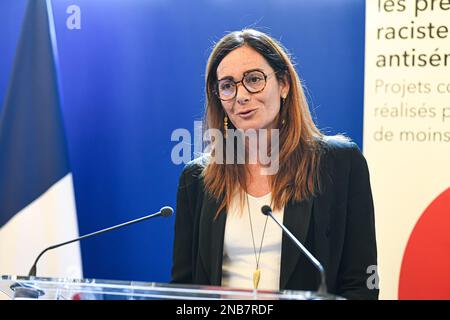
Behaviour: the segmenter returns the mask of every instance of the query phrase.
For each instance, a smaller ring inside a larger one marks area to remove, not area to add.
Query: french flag
[[[58,60],[55,32],[51,4],[49,0],[29,0],[21,32],[9,85],[0,115],[0,275],[26,275],[40,251],[49,246],[78,237],[78,227],[72,177],[68,159],[66,143],[62,119],[57,66]],[[49,252],[40,260],[37,271],[37,276],[82,278],[82,268],[80,248],[78,242]]]

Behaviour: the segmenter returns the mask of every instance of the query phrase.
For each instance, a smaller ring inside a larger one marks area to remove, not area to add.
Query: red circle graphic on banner
[[[450,299],[450,188],[448,188],[433,201],[426,209],[416,224],[412,232],[406,247],[402,262],[399,280],[399,288],[398,295],[399,299]]]

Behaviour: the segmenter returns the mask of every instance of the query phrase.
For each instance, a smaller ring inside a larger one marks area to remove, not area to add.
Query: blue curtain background
[[[198,0],[194,1],[172,0],[60,0],[52,2],[57,35],[62,92],[62,108],[73,174],[80,233],[84,234],[157,211],[165,204],[175,207],[178,178],[183,166],[172,164],[171,149],[177,143],[170,140],[172,130],[186,127],[193,135],[194,121],[202,118],[204,102],[204,69],[212,44],[228,31],[251,27],[267,32],[282,42],[294,55],[317,126],[329,134],[346,133],[362,148],[364,68],[364,25],[365,3],[359,0],[251,0],[243,2],[238,0]],[[116,279],[167,282],[170,278],[174,218],[149,221],[81,242],[85,278]],[[4,100],[26,4],[26,0],[1,0],[0,6],[0,102]],[[75,4],[81,8],[81,30],[69,30],[66,25],[68,7]]]

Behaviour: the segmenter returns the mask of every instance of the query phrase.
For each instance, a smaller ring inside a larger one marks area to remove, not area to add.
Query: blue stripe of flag
[[[45,0],[29,0],[16,53],[13,70],[8,89],[0,117],[0,227],[9,221],[15,214],[41,195],[51,186],[67,174],[69,170],[65,138],[62,122],[56,63],[56,44],[54,40],[54,27],[51,14],[46,8],[51,4]]]

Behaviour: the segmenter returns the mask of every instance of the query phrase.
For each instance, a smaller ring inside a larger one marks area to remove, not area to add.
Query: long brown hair
[[[276,73],[277,81],[289,81],[290,88],[287,96],[281,107],[278,118],[279,138],[279,169],[276,174],[269,176],[271,188],[273,210],[279,210],[291,200],[300,201],[311,197],[320,192],[319,166],[320,160],[322,134],[313,122],[300,80],[287,52],[279,42],[262,32],[252,29],[245,29],[227,34],[215,45],[209,57],[206,69],[206,107],[204,123],[204,129],[219,129],[224,134],[224,121],[225,113],[220,100],[215,93],[217,85],[217,67],[225,56],[232,51],[245,45],[251,47],[263,56]],[[246,188],[246,168],[244,164],[219,164],[212,161],[206,164],[202,172],[207,192],[220,202],[217,214],[223,209],[229,206],[235,191],[240,191],[241,204]],[[212,151],[216,145],[212,143]],[[225,158],[226,147],[223,150]],[[225,138],[221,145],[225,145]]]

